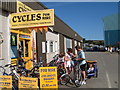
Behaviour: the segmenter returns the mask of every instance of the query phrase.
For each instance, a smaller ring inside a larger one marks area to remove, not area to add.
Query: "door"
[[[27,57],[30,57],[30,51],[29,53],[30,46],[29,48],[30,44],[29,46],[30,42],[30,40],[22,39],[20,39],[20,44],[19,49],[21,52],[20,57],[25,57],[23,58]]]
[[[20,43],[19,47],[20,53],[20,57],[24,59],[25,61],[29,61],[27,60],[31,59],[31,52],[32,52],[30,48],[30,40],[24,39],[20,39]],[[33,63],[33,62],[30,61],[26,63],[26,69],[30,69],[32,67]]]

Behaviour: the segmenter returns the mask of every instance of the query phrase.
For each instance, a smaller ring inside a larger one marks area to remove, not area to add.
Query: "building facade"
[[[113,46],[117,44],[119,41],[120,43],[120,28],[118,24],[120,14],[115,14],[113,15],[104,17],[103,19],[104,25],[104,34],[105,46]]]
[[[23,58],[25,60],[33,59],[39,62],[42,56],[42,60],[45,64],[46,63],[50,62],[55,54],[59,54],[61,52],[66,52],[67,47],[68,48],[72,48],[74,53],[77,54],[74,47],[76,46],[74,45],[81,45],[82,37],[79,35],[66,24],[58,17],[55,14],[54,18],[54,22],[55,22],[54,26],[50,27],[48,25],[47,29],[43,28],[42,29],[41,31],[33,28],[33,30],[29,30],[29,28],[10,29],[10,16],[12,13],[25,12],[35,10],[42,10],[49,9],[46,7],[41,3],[36,0],[30,0],[33,2],[25,2],[22,0],[20,0],[20,5],[22,5],[26,8],[18,8],[17,0],[13,0],[13,2],[8,2],[8,0],[3,1],[5,2],[1,2],[0,9],[0,19],[1,19],[0,23],[2,27],[0,27],[0,34],[3,38],[3,42],[4,43],[0,44],[0,64],[3,65],[9,63],[16,64],[16,62],[19,58]],[[29,68],[32,64],[33,63],[30,63],[26,66]],[[27,7],[27,11],[26,9]],[[19,52],[20,51],[22,52]]]

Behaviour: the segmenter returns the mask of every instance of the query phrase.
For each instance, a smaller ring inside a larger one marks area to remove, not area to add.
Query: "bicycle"
[[[61,75],[60,79],[60,83],[63,85],[67,85],[67,83],[73,84],[77,87],[80,87],[81,85],[82,80],[82,76],[79,62],[74,60],[74,62],[76,62],[73,68],[73,71],[69,74],[65,73],[62,75]]]
[[[31,59],[29,59],[29,60],[25,62],[25,60],[21,66],[20,64],[17,70],[17,72],[21,75],[19,76],[30,77],[34,77],[37,78],[35,77],[39,78],[39,67],[43,67],[43,65],[41,64],[43,64],[41,60],[39,63],[38,63]],[[26,63],[30,61],[34,62],[33,63],[33,67],[29,70],[25,68]]]
[[[66,71],[64,67],[64,62],[58,62],[60,63],[56,63],[57,67],[57,71],[58,79],[58,81],[61,76],[62,75],[65,73],[66,73]]]
[[[48,66],[56,66],[56,61],[58,60],[59,56],[59,54],[57,54],[54,56],[52,61],[48,63]]]
[[[20,77],[16,71],[15,69],[17,69],[15,67],[17,66],[15,65],[8,64],[6,65],[3,67],[4,66],[0,66],[0,73],[3,75],[8,76],[12,76],[12,89],[14,90],[18,90],[18,86],[17,88],[18,84],[18,78]],[[10,73],[6,73],[6,71],[5,67],[8,67],[9,67],[11,72]]]

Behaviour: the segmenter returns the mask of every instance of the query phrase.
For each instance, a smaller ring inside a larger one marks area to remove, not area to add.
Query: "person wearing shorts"
[[[78,61],[80,65],[82,76],[83,74],[83,78],[82,85],[86,84],[85,79],[86,81],[86,71],[85,73],[86,65],[85,54],[80,46],[77,46],[75,47],[78,53],[78,58],[76,58],[76,61]]]
[[[65,64],[67,65],[65,65],[67,69],[66,71],[69,75],[70,74],[72,70],[72,66],[71,62],[72,60],[70,55],[71,51],[70,52],[69,48],[66,54],[64,60],[65,60]]]

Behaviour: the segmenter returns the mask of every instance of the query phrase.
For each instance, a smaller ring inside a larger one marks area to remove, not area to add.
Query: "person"
[[[78,58],[76,58],[76,61],[78,61],[80,66],[82,75],[83,77],[83,81],[81,83],[82,85],[86,84],[86,80],[85,82],[86,78],[86,71],[85,73],[86,65],[85,54],[80,46],[77,46],[75,47],[78,53]]]
[[[71,56],[72,54],[71,55],[72,49],[71,48],[67,48],[67,52],[65,56],[65,60],[64,58],[65,62],[66,65],[64,66],[66,66],[67,70],[66,72],[69,74],[71,73],[72,69],[72,62],[71,64],[72,60]]]
[[[109,50],[112,55],[112,50],[113,48],[111,46]]]
[[[94,70],[93,64],[89,64],[89,69],[88,67],[87,73],[92,73]]]
[[[64,63],[64,59],[65,53],[64,52],[60,52],[57,62],[58,63]]]
[[[65,60],[65,53],[64,52],[60,52],[58,59],[56,63],[57,64],[62,64],[62,68],[63,68],[67,71]]]
[[[76,57],[73,53],[73,52],[72,48],[67,48],[68,52],[69,56],[70,54],[71,60],[71,66],[72,70],[74,66],[74,62],[73,59]]]

